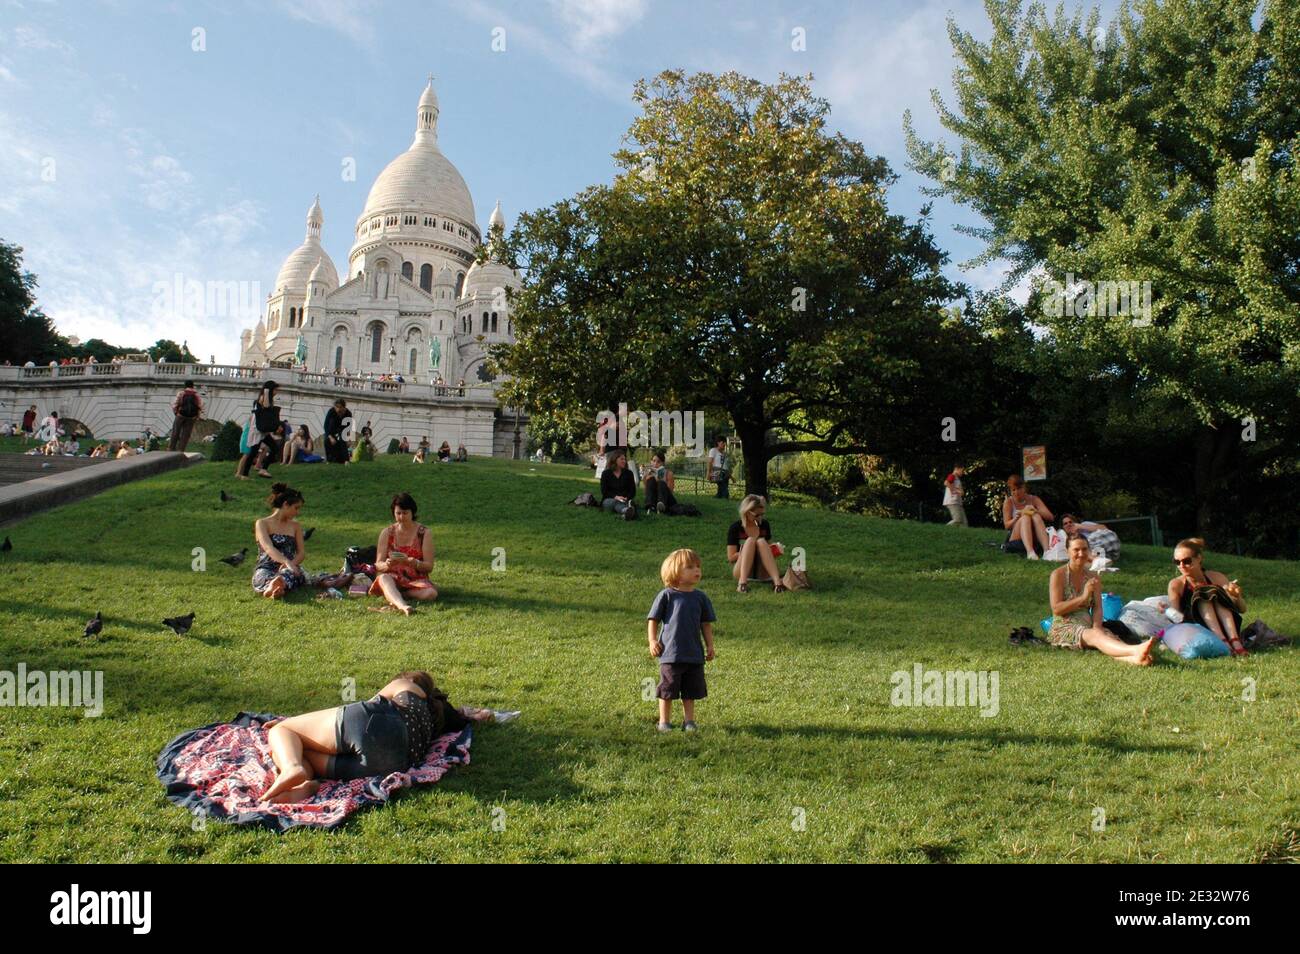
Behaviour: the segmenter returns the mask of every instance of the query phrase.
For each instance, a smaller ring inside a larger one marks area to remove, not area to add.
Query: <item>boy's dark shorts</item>
[[[657,697],[661,699],[680,699],[695,700],[706,698],[707,690],[703,663],[660,663],[661,678],[657,690]]]

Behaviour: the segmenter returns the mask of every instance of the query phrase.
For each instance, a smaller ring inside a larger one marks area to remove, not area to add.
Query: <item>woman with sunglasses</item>
[[[767,500],[759,495],[749,494],[744,497],[739,506],[739,519],[730,526],[727,535],[727,560],[733,567],[733,576],[737,581],[737,593],[749,593],[749,581],[771,581],[775,593],[785,592],[782,575],[772,550],[770,525],[765,516]]]
[[[1206,569],[1203,564],[1205,541],[1199,537],[1180,540],[1174,551],[1174,562],[1180,574],[1171,580],[1168,587],[1169,604],[1180,611],[1187,622],[1201,623],[1226,643],[1234,655],[1245,656],[1247,652],[1240,636],[1241,615],[1247,608],[1236,580],[1230,580],[1220,572]]]

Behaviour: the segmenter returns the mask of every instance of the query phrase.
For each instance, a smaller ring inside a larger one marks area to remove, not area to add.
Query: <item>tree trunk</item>
[[[735,421],[736,431],[742,442],[742,448],[745,464],[745,488],[747,494],[756,494],[766,497],[768,492],[767,466],[769,458],[766,442],[766,428],[762,423],[757,424]]]
[[[1215,495],[1222,489],[1222,483],[1240,435],[1233,421],[1220,422],[1216,428],[1205,427],[1197,434],[1194,474],[1194,495],[1196,507],[1197,532],[1210,542],[1214,542],[1220,530],[1227,530],[1216,525]]]

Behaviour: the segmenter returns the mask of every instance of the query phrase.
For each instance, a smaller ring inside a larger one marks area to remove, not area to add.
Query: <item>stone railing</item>
[[[190,378],[201,386],[228,382],[244,384],[264,380],[275,380],[282,384],[294,384],[333,391],[363,392],[421,400],[496,402],[495,389],[492,385],[431,384],[410,380],[384,380],[360,375],[286,368],[190,363],[128,362],[25,367],[0,367],[0,381],[40,383],[58,381],[90,382],[86,379],[100,378],[162,380],[171,385]]]

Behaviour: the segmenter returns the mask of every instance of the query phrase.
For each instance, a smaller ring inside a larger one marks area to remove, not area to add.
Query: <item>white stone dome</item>
[[[280,269],[276,279],[274,293],[305,291],[310,280],[314,277],[325,282],[330,291],[337,288],[339,283],[336,269],[329,256],[323,249],[318,240],[313,237],[308,239],[287,257]]]
[[[415,138],[408,150],[392,160],[378,176],[372,186],[358,223],[358,227],[374,215],[402,211],[453,217],[469,227],[476,223],[472,198],[463,178],[457,169],[441,152],[437,144],[438,99],[430,85],[423,91],[418,106]]]
[[[320,235],[324,219],[318,195],[308,211],[306,232],[304,242],[286,258],[277,275],[273,291],[277,295],[283,292],[305,292],[309,281],[320,280],[325,282],[330,290],[337,288],[339,283],[336,269],[330,258],[321,245]]]
[[[475,261],[466,274],[464,292],[470,298],[476,294],[493,295],[495,288],[519,288],[520,282],[514,271],[500,262],[490,260],[481,264]]]
[[[467,225],[475,223],[473,203],[466,183],[456,168],[433,143],[416,141],[411,148],[391,161],[374,182],[359,220],[359,225],[372,216],[391,211],[410,211],[452,217]]]

